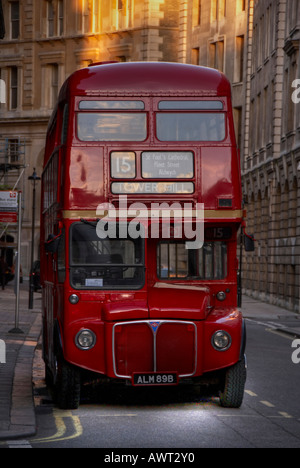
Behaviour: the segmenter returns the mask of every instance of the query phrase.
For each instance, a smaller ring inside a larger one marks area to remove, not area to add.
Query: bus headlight
[[[223,291],[219,291],[221,292],[218,292],[216,296],[218,300],[222,302],[223,301],[226,299],[226,293]]]
[[[69,298],[69,302],[74,305],[78,303],[79,302],[79,298],[76,294],[72,294]]]
[[[75,338],[75,343],[78,348],[82,350],[88,350],[94,347],[96,342],[96,335],[91,330],[87,329],[81,329],[77,334]]]
[[[221,351],[225,351],[230,348],[231,344],[231,337],[228,332],[221,330],[217,330],[213,335],[211,341],[212,345],[216,350]]]

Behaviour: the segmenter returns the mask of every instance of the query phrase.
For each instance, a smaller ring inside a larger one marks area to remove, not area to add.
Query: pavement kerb
[[[12,389],[12,395],[10,419],[10,426],[8,431],[0,431],[0,440],[11,440],[31,437],[35,435],[37,430],[36,425],[35,407],[33,397],[32,372],[32,367],[35,350],[38,343],[41,332],[41,314],[37,314],[34,322],[25,338],[23,343],[19,351],[15,368]]]
[[[300,338],[300,314],[296,312],[286,309],[282,307],[265,302],[250,296],[244,295],[243,297],[242,312],[245,319],[253,320],[268,324],[269,321],[276,320],[283,321],[285,325],[284,329],[280,326],[276,328],[276,324],[274,322],[272,325],[272,328],[277,331],[295,338]],[[293,322],[299,321],[299,326],[289,326],[289,319]]]

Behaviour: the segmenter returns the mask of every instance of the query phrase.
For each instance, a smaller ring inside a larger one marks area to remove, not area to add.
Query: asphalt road
[[[55,408],[42,378],[43,370],[40,350],[36,357],[35,366],[35,398],[38,428],[38,434],[30,440],[10,442],[12,447],[43,448],[103,448],[98,460],[109,462],[115,457],[127,456],[134,457],[135,449],[150,449],[139,453],[139,458],[114,459],[115,462],[126,462],[130,465],[155,462],[151,457],[161,456],[160,449],[170,455],[164,455],[172,461],[189,462],[196,461],[200,448],[256,448],[260,447],[273,448],[300,448],[300,407],[299,400],[300,378],[300,364],[295,364],[292,360],[292,343],[294,338],[280,331],[281,324],[247,320],[247,348],[248,374],[244,401],[241,409],[228,409],[220,407],[217,398],[211,398],[188,388],[125,389],[115,388],[104,391],[101,395],[92,390],[86,397],[77,411],[63,411]],[[118,449],[123,449],[122,455],[118,455]]]

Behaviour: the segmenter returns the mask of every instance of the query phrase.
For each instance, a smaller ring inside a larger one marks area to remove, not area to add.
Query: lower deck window
[[[227,275],[227,244],[223,242],[205,242],[202,248],[197,250],[191,249],[186,249],[184,242],[161,242],[157,248],[157,275],[159,279],[202,280],[217,280],[224,279]]]
[[[119,231],[116,232],[116,238],[109,238],[101,239],[97,236],[96,227],[93,223],[76,223],[71,227],[70,240],[70,278],[71,286],[76,289],[140,289],[144,284],[144,246],[143,239],[127,239],[119,238]]]

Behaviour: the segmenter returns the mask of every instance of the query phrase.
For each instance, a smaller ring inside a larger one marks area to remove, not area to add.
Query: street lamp
[[[33,195],[32,216],[32,235],[31,256],[31,266],[30,273],[29,294],[29,309],[33,309],[33,295],[34,291],[33,278],[32,271],[33,273],[34,253],[34,243],[35,223],[35,219],[36,197],[36,183],[41,180],[41,178],[37,176],[36,171],[35,167],[33,174],[27,179],[33,182]]]

